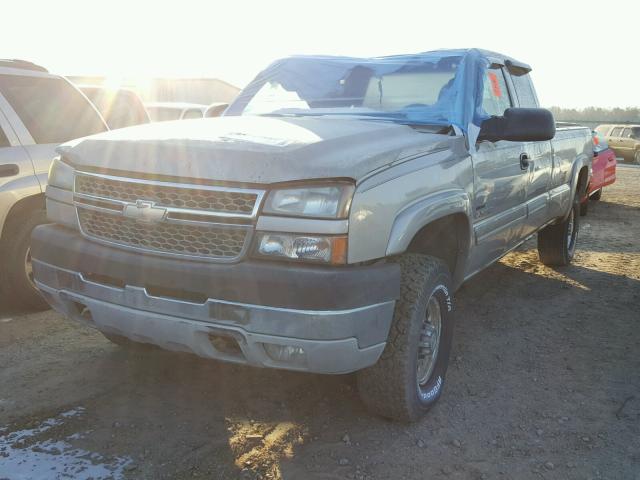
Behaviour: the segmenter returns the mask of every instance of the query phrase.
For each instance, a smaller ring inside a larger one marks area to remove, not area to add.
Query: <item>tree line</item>
[[[640,123],[640,107],[613,108],[609,109],[597,107],[588,107],[581,109],[571,109],[554,106],[550,108],[554,116],[557,121],[595,123]]]

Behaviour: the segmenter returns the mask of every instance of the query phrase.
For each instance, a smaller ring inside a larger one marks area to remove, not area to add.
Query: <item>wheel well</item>
[[[588,168],[585,166],[581,168],[579,173],[576,191],[580,193],[580,198],[584,197],[586,193],[588,178]]]
[[[411,253],[419,253],[433,256],[442,260],[446,263],[453,277],[454,285],[460,284],[464,275],[464,264],[469,246],[469,223],[466,215],[460,213],[446,216],[432,222],[421,228],[413,238],[407,250]]]
[[[2,227],[2,240],[10,230],[12,225],[16,222],[21,221],[26,213],[31,211],[40,209],[45,210],[45,198],[44,194],[38,194],[36,195],[29,196],[20,200],[13,205],[8,214]]]

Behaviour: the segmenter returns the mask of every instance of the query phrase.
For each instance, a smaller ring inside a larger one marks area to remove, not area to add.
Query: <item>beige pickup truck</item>
[[[540,259],[547,264],[567,265],[577,246],[579,199],[583,197],[593,156],[591,130],[580,127],[556,127],[550,111],[539,108],[527,65],[497,53],[478,50],[442,50],[434,52],[368,59],[329,57],[296,57],[280,60],[258,75],[219,118],[157,123],[113,131],[62,145],[52,167],[47,192],[48,225],[36,228],[32,236],[35,279],[52,307],[72,319],[95,328],[117,344],[132,346],[142,342],[223,361],[333,375],[356,372],[361,398],[372,411],[394,419],[415,420],[432,406],[442,393],[453,336],[454,294],[459,285],[537,233]]]

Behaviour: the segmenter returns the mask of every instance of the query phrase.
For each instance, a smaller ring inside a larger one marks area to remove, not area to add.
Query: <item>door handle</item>
[[[530,162],[530,158],[528,154],[526,153],[521,153],[520,156],[520,167],[522,170],[526,170],[529,168]]]
[[[19,166],[16,164],[7,164],[5,165],[0,165],[0,177],[5,177],[14,176],[18,174],[19,172]]]

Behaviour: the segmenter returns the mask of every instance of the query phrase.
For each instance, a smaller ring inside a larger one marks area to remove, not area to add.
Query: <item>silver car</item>
[[[33,282],[30,251],[30,238],[32,229],[37,225],[46,221],[44,193],[47,182],[47,173],[56,148],[59,144],[72,139],[106,131],[106,125],[91,103],[70,83],[62,77],[48,73],[44,68],[29,62],[17,60],[0,60],[0,276],[2,280],[0,286],[7,298],[19,307],[45,307],[46,303],[41,298]]]

